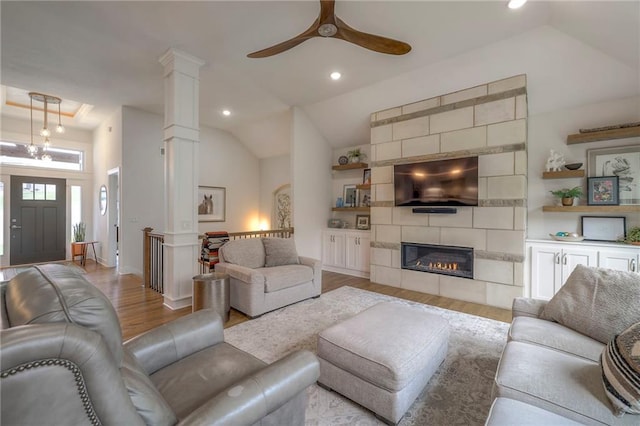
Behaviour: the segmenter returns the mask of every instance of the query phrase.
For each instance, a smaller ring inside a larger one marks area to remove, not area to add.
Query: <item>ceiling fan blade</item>
[[[383,53],[395,55],[403,55],[407,53],[411,50],[411,46],[404,42],[376,35],[362,32],[349,27],[346,23],[336,16],[335,18],[338,30],[334,37],[347,41],[373,51]]]
[[[272,56],[283,52],[294,47],[311,38],[318,36],[317,30],[319,26],[320,18],[319,16],[310,27],[302,33],[290,39],[267,48],[248,54],[247,57],[252,58],[262,58]]]
[[[334,23],[335,13],[335,0],[320,0],[321,6],[320,15],[319,13],[318,21],[321,23]]]

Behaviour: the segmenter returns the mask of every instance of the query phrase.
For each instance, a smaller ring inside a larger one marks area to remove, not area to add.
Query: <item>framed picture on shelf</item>
[[[603,177],[587,177],[588,197],[588,205],[620,205],[618,184],[619,180],[618,176],[607,176]]]
[[[603,241],[616,241],[626,238],[626,220],[625,216],[619,217],[593,216],[581,216],[581,220],[582,234],[586,240]]]
[[[371,169],[369,168],[363,170],[363,184],[371,184]]]
[[[356,228],[362,230],[366,230],[370,229],[370,215],[356,215]]]
[[[636,145],[611,148],[593,149],[587,150],[588,164],[588,176],[593,177],[617,176],[619,179],[618,185],[620,205],[636,205],[640,204],[640,145]]]
[[[223,222],[227,219],[225,218],[226,208],[226,188],[222,187],[198,186],[198,193],[197,209],[198,213],[198,222]]]
[[[343,195],[344,207],[356,207],[358,201],[356,185],[352,184],[344,185]]]

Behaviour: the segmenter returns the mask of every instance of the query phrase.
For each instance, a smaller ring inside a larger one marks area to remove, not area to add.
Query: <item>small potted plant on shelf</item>
[[[366,154],[362,152],[360,148],[356,148],[347,152],[347,155],[351,163],[358,163],[365,159],[366,159]]]
[[[574,199],[582,197],[583,195],[582,189],[579,187],[575,187],[570,189],[568,188],[564,188],[560,190],[550,191],[554,196],[561,199],[563,206],[572,206],[574,203]]]
[[[71,244],[71,250],[72,256],[78,256],[82,255],[83,249],[82,244],[76,244],[85,241],[86,228],[86,224],[82,222],[73,225],[73,240]]]
[[[628,230],[626,238],[624,240],[626,243],[634,245],[640,245],[640,227],[633,227]]]

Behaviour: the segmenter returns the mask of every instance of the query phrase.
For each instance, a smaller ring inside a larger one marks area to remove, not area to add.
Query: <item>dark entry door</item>
[[[10,264],[13,265],[61,260],[65,260],[66,250],[66,179],[17,176],[11,176],[10,185],[11,196],[10,229]]]

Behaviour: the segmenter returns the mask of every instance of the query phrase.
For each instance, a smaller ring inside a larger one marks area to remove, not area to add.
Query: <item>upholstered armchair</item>
[[[0,285],[1,328],[0,335],[2,357],[0,361],[1,413],[0,421],[3,425],[22,424],[184,425],[191,424],[258,424],[262,425],[303,424],[306,405],[306,388],[318,379],[318,361],[311,352],[298,351],[270,365],[224,342],[221,318],[213,310],[202,310],[147,332],[123,344],[119,325],[115,310],[103,294],[77,273],[60,265],[33,267]]]
[[[298,256],[293,238],[249,238],[230,241],[221,246],[218,251],[219,261],[215,266],[215,271],[228,274],[230,278],[230,306],[252,318],[273,310],[310,298],[321,296],[322,282],[321,260]]]

